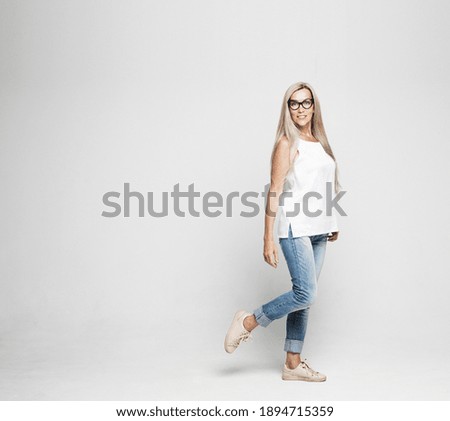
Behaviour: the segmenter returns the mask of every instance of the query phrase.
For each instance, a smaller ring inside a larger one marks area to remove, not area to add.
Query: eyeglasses
[[[305,109],[309,109],[314,103],[314,102],[313,98],[308,98],[301,102],[299,102],[295,100],[289,99],[287,102],[289,106],[292,110],[295,110],[299,109],[300,105]]]

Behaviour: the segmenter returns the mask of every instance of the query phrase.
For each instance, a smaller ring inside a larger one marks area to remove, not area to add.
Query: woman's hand
[[[264,249],[263,256],[264,254],[264,259],[267,263],[277,269],[277,265],[279,261],[278,258],[278,253],[277,248],[273,239],[271,240],[264,240]]]
[[[339,238],[338,237],[339,232],[332,232],[332,235],[328,236],[328,241],[335,241]]]

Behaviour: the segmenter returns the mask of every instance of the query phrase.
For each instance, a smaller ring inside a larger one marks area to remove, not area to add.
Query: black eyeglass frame
[[[308,98],[301,102],[295,100],[289,99],[287,102],[289,108],[293,110],[298,110],[300,107],[301,106],[305,109],[310,109],[314,104],[314,98]],[[303,105],[305,101],[311,101],[311,105],[310,107],[306,107]],[[291,105],[291,102],[294,102],[298,104],[298,106],[297,108],[293,108]]]

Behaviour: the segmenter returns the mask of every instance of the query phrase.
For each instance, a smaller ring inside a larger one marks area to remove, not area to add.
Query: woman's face
[[[313,99],[311,92],[307,88],[303,88],[296,91],[291,95],[290,100],[291,105],[289,107],[290,114],[292,119],[297,126],[303,127],[309,124],[312,118],[314,111],[314,104],[312,103]],[[302,105],[298,105],[301,103],[306,100],[306,102]],[[304,109],[309,105],[311,105],[310,108]],[[297,107],[297,109],[292,109]]]

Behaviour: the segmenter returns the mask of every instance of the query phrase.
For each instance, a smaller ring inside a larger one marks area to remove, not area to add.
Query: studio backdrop
[[[6,400],[436,400],[450,397],[448,240],[450,235],[448,173],[449,144],[446,123],[450,109],[447,1],[215,1],[7,0],[1,2],[0,223],[0,399]],[[236,309],[252,310],[292,287],[289,272],[280,248],[277,270],[263,260],[264,200],[262,195],[270,181],[270,158],[285,90],[299,80],[312,84],[320,100],[325,128],[338,163],[344,195],[339,203],[347,215],[338,215],[339,240],[328,245],[302,354],[329,377],[321,385],[281,381],[285,318],[254,331],[254,338],[230,355],[223,350],[223,339]],[[204,197],[221,197],[224,202],[205,211]],[[246,192],[255,192],[251,208],[242,199]],[[176,191],[195,194],[180,199],[176,208]]]

